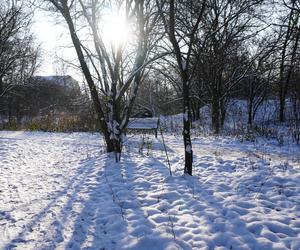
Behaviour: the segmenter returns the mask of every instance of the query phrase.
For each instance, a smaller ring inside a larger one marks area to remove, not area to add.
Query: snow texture
[[[192,151],[191,145],[187,145],[186,147],[186,151],[187,153],[191,153]]]
[[[0,139],[0,249],[186,249],[300,249],[300,181],[299,148],[259,143],[242,143],[226,137],[207,137],[193,138],[194,164],[194,177],[183,175],[183,150],[181,137],[165,136],[167,147],[174,175],[170,177],[161,140],[153,139],[153,148],[152,155],[148,156],[138,153],[139,137],[132,137],[127,140],[121,162],[116,164],[113,156],[101,153],[100,136],[96,134],[78,133],[73,134],[30,132],[2,132]]]
[[[159,124],[159,118],[130,118],[129,121],[127,128],[130,129],[141,129],[146,130],[157,129]]]

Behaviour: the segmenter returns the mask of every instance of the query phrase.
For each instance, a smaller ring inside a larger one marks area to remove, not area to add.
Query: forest
[[[295,0],[61,0],[0,0],[0,249],[239,249],[300,249],[300,2]]]

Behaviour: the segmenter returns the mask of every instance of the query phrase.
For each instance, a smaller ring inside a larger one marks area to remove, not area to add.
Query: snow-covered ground
[[[292,140],[294,128],[294,120],[295,118],[292,104],[290,100],[287,100],[286,105],[286,118],[288,122],[285,124],[280,124],[278,121],[278,113],[279,115],[278,107],[279,105],[277,100],[270,99],[266,99],[258,108],[253,122],[254,128],[257,126],[255,133],[259,134],[257,128],[260,128],[260,135],[264,132],[266,137],[267,130],[271,131],[273,137],[281,135],[284,137],[284,140]],[[241,135],[247,133],[248,129],[248,105],[246,100],[236,99],[230,99],[226,105],[226,113],[224,125],[221,129],[221,134],[226,135]],[[200,120],[193,122],[194,132],[208,135],[212,133],[211,126],[212,128],[211,119],[211,110],[210,105],[206,105],[199,110]],[[165,131],[180,133],[182,130],[182,124],[183,114],[175,114],[177,115],[160,116],[160,121],[161,125]]]
[[[138,137],[129,137],[121,163],[116,164],[112,156],[104,154],[100,136],[96,134],[78,133],[73,134],[29,132],[9,132],[1,131],[0,136],[0,249],[168,249],[300,249],[300,152],[298,147],[287,145],[280,147],[275,143],[263,141],[242,143],[229,137],[201,137],[193,139],[194,151],[194,177],[182,175],[183,163],[182,138],[171,135],[165,137],[173,173],[170,177],[161,139],[153,140],[153,149],[150,155],[138,153]]]

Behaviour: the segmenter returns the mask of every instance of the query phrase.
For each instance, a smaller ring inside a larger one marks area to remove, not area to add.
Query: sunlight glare
[[[108,43],[113,45],[114,47],[118,47],[124,45],[127,41],[129,33],[128,25],[127,25],[125,17],[119,14],[115,13],[111,13],[108,15],[104,16],[103,21],[103,37],[104,41]]]

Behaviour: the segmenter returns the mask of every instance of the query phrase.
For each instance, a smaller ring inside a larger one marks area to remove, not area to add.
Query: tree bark
[[[247,124],[250,126],[252,126],[253,122],[253,114],[252,116],[253,112],[253,103],[252,99],[250,99],[248,105],[248,120]]]
[[[218,98],[216,94],[217,93],[214,93],[212,99],[211,106],[211,110],[212,128],[213,134],[218,135],[220,131],[220,107]]]
[[[184,80],[183,87],[183,110],[184,114],[183,119],[183,135],[185,151],[185,164],[184,173],[186,173],[192,176],[192,172],[193,154],[191,140],[190,136],[191,120],[191,107],[189,97],[189,87],[187,83],[187,78],[183,77],[183,82]]]
[[[223,128],[225,122],[226,114],[226,110],[224,100],[224,99],[223,97],[220,101],[220,129],[224,129]]]
[[[249,84],[249,88],[248,105],[248,120],[247,124],[250,126],[252,126],[253,122],[253,110],[254,94],[254,83],[250,78]]]

